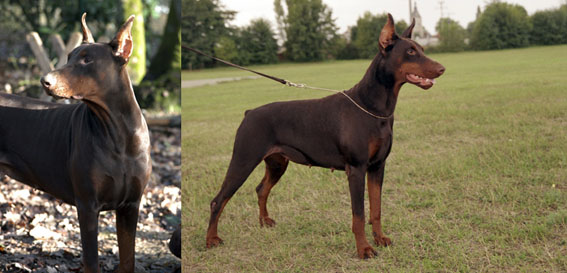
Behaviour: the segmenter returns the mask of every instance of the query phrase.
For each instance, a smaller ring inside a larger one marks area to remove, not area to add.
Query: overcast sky
[[[392,14],[395,21],[402,19],[409,23],[409,0],[323,0],[324,3],[331,7],[337,25],[341,34],[350,26],[355,25],[358,18],[363,15],[365,11],[369,11],[374,14],[388,12]],[[440,17],[441,13],[440,2],[443,2],[443,14],[459,22],[465,29],[469,22],[474,20],[478,5],[482,9],[491,1],[485,0],[446,0],[442,1],[436,0],[412,0],[417,4],[418,10],[421,15],[424,26],[431,33],[435,33],[435,25]],[[273,7],[274,0],[221,0],[222,5],[228,9],[233,10],[238,12],[235,18],[231,23],[237,26],[241,26],[248,25],[251,19],[263,17],[271,21],[275,28],[275,15]],[[522,5],[530,15],[536,11],[559,7],[561,3],[567,2],[567,0],[503,0],[503,2],[513,3]]]

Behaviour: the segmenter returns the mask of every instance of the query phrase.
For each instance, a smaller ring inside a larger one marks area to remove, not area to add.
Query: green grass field
[[[429,55],[448,69],[432,89],[425,91],[407,84],[401,90],[395,115],[394,146],[387,162],[382,203],[382,216],[385,233],[395,244],[387,248],[376,247],[379,257],[368,260],[358,260],[351,230],[351,213],[347,179],[344,172],[291,164],[267,201],[270,215],[278,224],[273,228],[261,228],[258,221],[258,208],[255,187],[264,175],[264,163],[259,166],[226,206],[219,225],[219,235],[226,243],[214,249],[205,249],[205,236],[209,215],[209,203],[219,190],[230,159],[235,133],[245,110],[271,102],[325,96],[330,93],[289,88],[265,79],[247,80],[182,90],[183,120],[183,271],[188,272],[455,272],[477,271],[504,272],[567,272],[567,45],[513,50]],[[369,64],[369,60],[300,64],[289,64],[255,67],[261,71],[294,81],[327,88],[346,89],[358,82]],[[183,80],[248,75],[232,68],[183,73]],[[372,245],[371,226],[366,225],[366,234]],[[367,217],[369,205],[366,197],[365,205]]]

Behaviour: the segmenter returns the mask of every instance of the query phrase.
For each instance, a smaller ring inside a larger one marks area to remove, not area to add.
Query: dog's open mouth
[[[422,88],[423,89],[427,89],[431,88],[434,84],[435,83],[435,79],[426,78],[413,74],[409,73],[411,74],[407,74],[406,77],[407,81]]]

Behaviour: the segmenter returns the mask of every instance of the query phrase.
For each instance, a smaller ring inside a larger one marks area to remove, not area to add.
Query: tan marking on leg
[[[364,230],[364,217],[360,217],[353,214],[352,225],[352,231],[355,237],[356,245],[359,258],[364,259],[375,257],[378,253],[371,247],[366,238]]]
[[[223,202],[219,211],[215,219],[210,223],[207,231],[206,240],[206,247],[209,248],[220,245],[223,241],[222,240],[218,235],[217,231],[218,223],[220,216],[222,213],[225,206],[230,199],[230,197]]]
[[[391,240],[383,234],[382,230],[381,221],[381,187],[380,185],[382,181],[376,181],[380,178],[372,174],[368,174],[367,182],[369,194],[370,212],[370,221],[369,221],[372,226],[372,232],[376,245],[381,246],[387,246],[391,245]]]

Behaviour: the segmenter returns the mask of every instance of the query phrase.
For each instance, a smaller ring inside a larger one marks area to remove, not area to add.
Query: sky
[[[336,24],[339,28],[339,33],[344,33],[348,27],[356,24],[357,19],[367,11],[375,14],[388,12],[392,14],[394,21],[400,20],[404,20],[409,23],[409,0],[323,0],[332,10],[333,16],[336,20]],[[449,17],[459,22],[465,29],[475,18],[478,5],[482,9],[492,1],[486,0],[411,0],[416,3],[424,26],[430,33],[435,33],[435,25],[441,16],[441,10],[443,11],[444,17]],[[274,0],[220,0],[221,4],[227,9],[237,11],[235,18],[230,24],[240,26],[248,25],[252,19],[261,18],[265,18],[271,21],[275,29],[276,24],[273,6]],[[567,0],[501,0],[504,2],[522,5],[530,15],[539,10],[553,9],[567,2]],[[442,2],[443,9],[441,9],[440,2]]]

